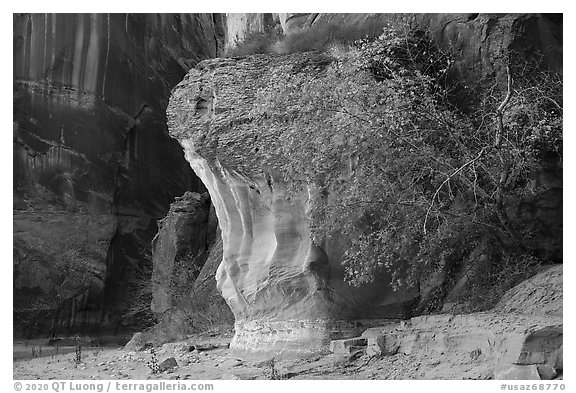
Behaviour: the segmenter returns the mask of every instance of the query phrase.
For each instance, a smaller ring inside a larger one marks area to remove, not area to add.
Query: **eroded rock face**
[[[550,267],[546,267],[544,271],[519,284],[505,293],[505,294],[494,308],[495,311],[506,313],[517,313],[539,315],[552,315],[561,316],[563,313],[563,265],[557,265]]]
[[[201,190],[202,186],[185,160],[178,144],[168,136],[165,121],[165,109],[171,88],[179,82],[188,69],[202,59],[217,56],[223,45],[223,22],[218,14],[14,14],[14,139],[15,277],[15,327],[19,334],[65,334],[67,330],[110,328],[117,331],[129,298],[130,282],[140,263],[149,257],[151,240],[157,232],[156,221],[165,216],[173,199],[188,190]],[[42,284],[26,273],[31,270],[46,272]],[[75,280],[60,277],[67,268],[77,272]],[[56,233],[62,237],[57,242],[52,239]],[[55,312],[59,315],[51,327]]]
[[[156,315],[159,322],[153,329],[146,331],[149,339],[157,343],[161,343],[184,339],[190,334],[208,330],[218,326],[231,326],[234,320],[230,309],[216,288],[215,276],[222,257],[222,244],[215,211],[207,192],[201,194],[194,192],[186,192],[182,197],[178,197],[171,205],[167,216],[158,222],[159,231],[152,241],[152,258],[153,268],[151,282],[145,282],[144,285],[151,285],[152,299],[150,310]]]
[[[357,325],[347,322],[358,318],[402,316],[404,303],[414,297],[415,293],[395,292],[379,283],[361,288],[350,287],[344,280],[344,269],[340,263],[343,251],[340,244],[333,242],[317,245],[312,242],[310,231],[310,206],[315,196],[312,192],[295,195],[288,191],[288,186],[271,170],[258,171],[257,157],[245,152],[238,145],[237,156],[220,158],[211,151],[198,151],[195,144],[198,138],[212,138],[215,144],[233,144],[240,138],[252,138],[244,133],[247,127],[258,136],[261,126],[247,115],[252,107],[257,89],[282,67],[287,68],[316,59],[320,54],[309,53],[289,56],[261,56],[242,59],[222,59],[203,62],[199,68],[190,72],[185,79],[173,92],[168,110],[171,135],[179,140],[193,169],[207,187],[216,210],[223,240],[223,261],[217,272],[218,287],[236,317],[236,334],[231,345],[237,356],[250,357],[273,352],[276,356],[300,356],[324,351],[332,337],[351,334]],[[244,125],[240,129],[233,129],[238,122]]]
[[[199,274],[205,262],[211,238],[216,227],[209,228],[210,201],[207,193],[203,194],[188,192],[181,197],[176,198],[175,202],[171,204],[170,209],[166,217],[158,222],[159,230],[152,243],[152,259],[153,263],[152,286],[153,298],[151,308],[154,313],[163,313],[170,309],[174,301],[180,296],[186,296],[180,291],[188,289]]]
[[[332,351],[338,356],[349,356],[353,350],[365,351],[368,355],[389,356],[403,355],[418,359],[424,359],[428,357],[442,358],[447,378],[453,378],[457,374],[458,378],[471,379],[552,379],[558,373],[562,373],[562,365],[555,366],[558,358],[562,356],[563,332],[562,315],[528,315],[517,313],[482,312],[462,315],[441,314],[416,317],[406,322],[371,328],[367,330],[359,338],[335,341],[332,345]],[[421,378],[429,378],[439,371],[425,370]],[[352,347],[362,339],[366,340],[359,347]]]
[[[330,350],[337,358],[348,358],[362,354],[370,356],[388,357],[401,356],[419,365],[419,372],[411,378],[434,379],[440,378],[449,379],[522,379],[549,380],[563,374],[562,268],[555,266],[543,271],[509,290],[498,305],[487,312],[454,315],[449,313],[415,317],[405,321],[396,321],[367,329],[358,337],[331,341]],[[441,358],[440,367],[436,368]]]

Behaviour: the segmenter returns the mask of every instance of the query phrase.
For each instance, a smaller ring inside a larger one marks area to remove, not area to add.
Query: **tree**
[[[509,66],[506,81],[495,83],[467,106],[466,112],[454,98],[462,84],[451,79],[452,56],[434,45],[424,31],[386,30],[378,39],[357,41],[353,47],[336,46],[327,53],[307,57],[289,72],[272,77],[267,85],[260,89],[250,117],[260,126],[258,138],[250,139],[251,148],[260,155],[263,171],[275,170],[295,192],[304,190],[314,194],[311,223],[314,240],[320,245],[325,237],[342,234],[351,241],[344,257],[348,281],[355,286],[371,282],[383,271],[391,273],[393,288],[415,285],[436,270],[455,267],[478,247],[489,247],[492,262],[518,260],[528,256],[541,259],[543,253],[531,240],[534,234],[511,213],[520,199],[536,192],[528,179],[540,168],[541,154],[562,154],[562,80],[547,71],[525,75],[512,55],[502,61]]]

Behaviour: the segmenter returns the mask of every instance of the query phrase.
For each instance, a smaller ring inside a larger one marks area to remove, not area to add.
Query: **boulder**
[[[378,356],[382,355],[386,356],[395,355],[398,351],[400,347],[400,341],[398,332],[406,329],[406,324],[404,320],[399,323],[394,323],[387,325],[368,329],[362,333],[362,337],[367,339],[367,343],[366,354],[370,356]]]
[[[131,340],[124,346],[124,350],[130,352],[141,351],[145,349],[152,344],[147,341],[147,340],[145,336],[142,332],[138,332],[133,335],[133,336]]]
[[[338,340],[334,340],[330,342],[329,351],[338,356],[348,356],[352,355],[358,351],[366,350],[368,340],[365,338],[358,337],[356,338]]]
[[[494,379],[501,380],[539,380],[541,379],[536,365],[512,365],[507,368],[496,372],[495,371]]]
[[[175,358],[173,357],[169,357],[159,364],[158,367],[159,372],[164,372],[172,369],[178,366],[178,364]]]
[[[183,357],[191,352],[195,349],[194,345],[190,344],[186,342],[178,342],[176,343],[167,343],[162,346],[161,353],[166,354],[172,354],[176,357]]]
[[[375,356],[391,354],[386,347],[386,336],[378,336],[376,337],[372,337],[367,339],[366,355],[370,356]]]
[[[553,366],[546,364],[541,364],[536,366],[541,380],[550,380],[554,379],[557,375],[558,374],[556,370]]]
[[[235,335],[231,343],[232,352],[238,357],[256,357],[272,352],[297,357],[324,352],[332,339],[355,334],[353,319],[365,316],[366,310],[359,308],[359,303],[375,311],[373,316],[394,317],[403,312],[402,305],[417,294],[409,291],[394,291],[376,283],[359,289],[346,284],[342,262],[344,239],[335,239],[320,246],[311,240],[309,208],[313,202],[304,192],[293,196],[289,189],[291,185],[282,181],[273,168],[270,173],[260,171],[260,154],[250,153],[251,143],[245,144],[247,134],[267,132],[265,125],[246,117],[255,104],[254,98],[259,88],[264,88],[271,78],[277,81],[285,77],[281,71],[309,63],[326,62],[326,56],[318,53],[304,53],[284,57],[264,56],[234,59],[222,59],[205,62],[189,74],[173,92],[168,111],[171,134],[179,140],[191,165],[208,189],[217,214],[223,242],[223,259],[216,276],[218,287],[235,316]],[[217,157],[218,150],[200,149],[197,143],[201,140],[213,146],[233,148],[233,153]],[[219,141],[212,144],[200,134],[207,129]],[[238,129],[230,128],[230,124],[241,124]]]

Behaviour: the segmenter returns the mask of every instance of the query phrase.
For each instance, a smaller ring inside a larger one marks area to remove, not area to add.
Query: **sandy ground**
[[[186,341],[166,344],[154,349],[155,355],[148,349],[132,352],[119,348],[82,348],[81,362],[76,363],[74,347],[60,347],[58,355],[52,347],[43,347],[42,356],[30,359],[31,353],[30,342],[14,346],[13,379],[98,379],[191,379],[195,380],[240,379],[463,379],[492,379],[494,370],[494,361],[478,352],[475,357],[465,351],[446,353],[433,353],[426,350],[415,351],[410,355],[400,353],[392,356],[370,356],[361,353],[351,357],[337,357],[332,354],[309,359],[253,362],[243,361],[231,357],[228,346],[232,337],[230,328],[189,337]],[[526,281],[509,292],[494,310],[502,313],[491,314],[495,325],[502,324],[501,328],[510,330],[516,323],[523,323],[530,326],[538,321],[548,323],[552,315],[562,316],[562,266],[554,266]],[[161,372],[152,372],[151,363],[155,357],[158,364],[171,357],[176,360],[177,366]],[[463,327],[463,332],[453,332],[455,339],[471,334],[467,329],[473,325]],[[508,314],[522,310],[522,315]]]
[[[121,349],[111,349],[87,348],[83,349],[81,363],[75,363],[75,352],[55,354],[31,359],[14,360],[13,378],[22,380],[45,379],[97,380],[102,379],[156,379],[175,380],[263,379],[491,379],[491,371],[487,365],[467,359],[413,357],[401,354],[384,357],[369,357],[365,355],[355,358],[338,358],[333,355],[321,356],[309,359],[277,361],[272,365],[270,361],[251,362],[243,361],[232,358],[226,345],[229,337],[212,337],[210,342],[203,341],[199,346],[206,349],[182,352],[193,340],[167,344],[155,350],[158,363],[173,356],[179,365],[161,373],[153,373],[150,366],[153,356],[150,350],[131,352]]]

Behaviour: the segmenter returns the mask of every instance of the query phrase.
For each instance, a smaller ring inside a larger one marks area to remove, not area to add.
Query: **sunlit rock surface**
[[[226,22],[226,33],[225,48],[233,48],[254,34],[262,34],[267,35],[276,29],[278,32],[282,31],[282,27],[280,27],[280,23],[284,21],[283,14],[261,13],[228,13],[225,18]]]
[[[342,246],[333,241],[318,246],[312,242],[309,228],[312,194],[291,195],[287,190],[287,185],[274,176],[274,170],[258,172],[258,155],[253,156],[239,145],[234,157],[220,157],[216,154],[196,150],[194,142],[207,137],[216,145],[234,143],[245,137],[246,126],[258,135],[261,125],[246,115],[254,103],[255,92],[281,67],[289,67],[316,59],[319,54],[310,53],[287,56],[261,56],[242,59],[220,59],[203,62],[198,69],[192,70],[173,92],[168,110],[170,132],[183,146],[187,159],[208,190],[216,210],[223,241],[223,261],[217,272],[218,287],[236,317],[236,334],[231,345],[237,356],[248,357],[271,353],[281,356],[300,356],[325,350],[331,338],[352,334],[360,327],[353,321],[359,318],[397,317],[403,314],[405,303],[413,298],[413,293],[395,293],[389,288],[378,283],[360,288],[351,287],[344,280],[344,268],[341,264]],[[244,126],[235,129],[233,125],[240,120]]]

